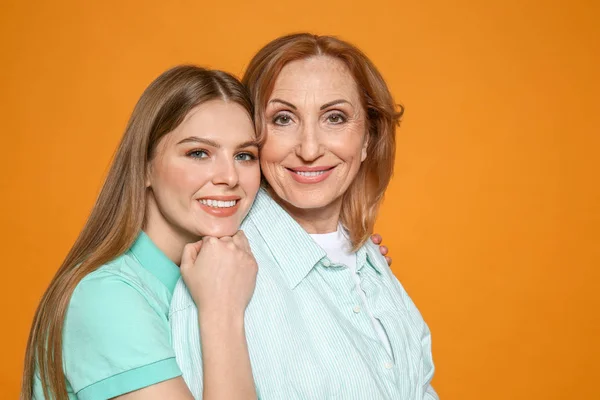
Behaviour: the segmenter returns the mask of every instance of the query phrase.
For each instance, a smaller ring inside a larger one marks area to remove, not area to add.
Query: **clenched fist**
[[[214,237],[204,237],[201,241],[186,245],[183,251],[182,260],[180,268],[183,279],[191,294],[200,314],[212,316],[219,318],[242,316],[252,296],[255,286],[258,267],[246,237],[242,231],[238,231],[234,236],[218,238]]]

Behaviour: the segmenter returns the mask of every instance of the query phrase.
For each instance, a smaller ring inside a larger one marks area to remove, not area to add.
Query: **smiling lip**
[[[238,211],[240,203],[240,196],[206,196],[198,199],[198,203],[201,209],[211,215],[218,217],[229,217],[233,215]],[[199,200],[209,200],[225,202],[236,201],[235,205],[230,207],[215,207],[204,204]]]
[[[300,183],[307,184],[312,184],[321,182],[327,179],[331,174],[335,167],[336,166],[318,166],[312,167],[302,166],[304,167],[291,168],[287,168],[291,175],[293,179]]]

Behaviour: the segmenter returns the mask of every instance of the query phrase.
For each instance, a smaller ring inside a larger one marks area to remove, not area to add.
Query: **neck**
[[[318,234],[329,233],[337,231],[341,209],[342,201],[341,197],[337,199],[332,203],[322,208],[307,209],[297,208],[281,199],[273,191],[269,191],[272,197],[281,207],[285,209],[296,222],[309,234]]]
[[[181,262],[182,252],[186,244],[198,241],[201,238],[190,237],[189,233],[183,231],[168,223],[160,213],[157,207],[153,207],[151,203],[154,202],[153,195],[148,195],[148,205],[146,209],[146,222],[144,227],[144,231],[158,248],[174,263],[179,266]]]

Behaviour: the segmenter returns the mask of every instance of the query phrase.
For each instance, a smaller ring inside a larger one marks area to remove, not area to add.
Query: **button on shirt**
[[[346,231],[340,223],[335,232],[319,234],[310,234],[311,238],[326,252],[328,258],[335,263],[339,267],[346,268],[355,283],[355,289],[360,298],[362,305],[365,305],[367,313],[370,319],[374,329],[381,341],[390,355],[392,354],[391,348],[386,333],[379,320],[374,317],[371,311],[368,307],[366,295],[361,286],[361,279],[356,267],[356,254],[352,252],[352,244]],[[356,313],[360,313],[361,309],[361,305],[355,305],[352,310]],[[322,260],[327,262],[327,259]]]
[[[326,254],[294,220],[261,189],[253,206],[242,226],[259,266],[255,291],[245,313],[246,336],[257,394],[260,399],[439,399],[430,384],[434,371],[429,330],[415,306],[393,274],[376,246],[369,242],[356,252],[356,263],[366,300],[365,305],[382,326],[389,340],[391,355],[377,333],[368,314],[355,307],[364,303],[357,291],[355,282],[346,268],[337,268],[331,263]],[[182,280],[176,285],[171,305],[170,320],[176,357],[184,378],[195,398],[202,398],[202,363],[197,310]]]

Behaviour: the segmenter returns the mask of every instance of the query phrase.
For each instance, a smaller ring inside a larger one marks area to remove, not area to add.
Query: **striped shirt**
[[[418,310],[391,271],[375,245],[369,242],[356,252],[357,270],[369,309],[380,322],[388,338],[393,352],[389,354],[375,331],[369,315],[360,309],[361,299],[351,273],[346,266],[333,264],[326,254],[288,214],[261,189],[252,208],[242,226],[259,266],[256,287],[245,314],[245,327],[257,396],[261,399],[370,399],[433,400],[439,398],[430,384],[434,370],[432,359],[430,333]],[[175,354],[185,380],[196,399],[202,398],[202,364],[197,309],[183,281],[179,280],[175,288],[170,311],[170,319]]]

